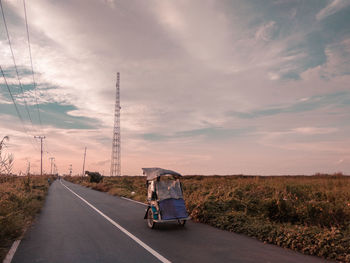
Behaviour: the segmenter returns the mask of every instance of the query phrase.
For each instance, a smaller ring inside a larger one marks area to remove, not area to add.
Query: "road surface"
[[[12,261],[17,263],[26,262],[118,262],[267,262],[285,263],[300,262],[308,263],[325,262],[324,260],[314,257],[303,255],[290,250],[267,244],[245,236],[220,230],[206,225],[190,222],[184,227],[173,224],[162,225],[154,230],[148,228],[144,219],[145,207],[144,205],[83,187],[62,180],[62,182],[56,180],[51,186],[44,207],[37,221],[22,240],[16,252]]]

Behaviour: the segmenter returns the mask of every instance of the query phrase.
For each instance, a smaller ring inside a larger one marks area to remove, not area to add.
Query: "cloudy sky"
[[[87,149],[86,169],[109,175],[113,124],[116,72],[121,73],[121,103],[122,173],[130,175],[141,174],[141,168],[157,166],[175,170],[184,174],[312,174],[318,172],[350,172],[350,0],[272,0],[268,1],[242,0],[185,0],[170,1],[164,0],[31,0],[26,3],[34,70],[37,87],[33,86],[22,0],[1,0],[23,91],[20,89],[3,20],[0,18],[0,62],[24,123],[19,120],[3,78],[0,74],[0,136],[10,135],[6,151],[15,155],[15,172],[26,170],[27,162],[31,163],[32,172],[40,172],[40,145],[33,135],[44,135],[44,170],[49,171],[49,157],[54,156],[60,173],[68,173],[69,164],[73,165],[73,174],[81,173],[85,145]],[[38,108],[42,121],[40,126]]]

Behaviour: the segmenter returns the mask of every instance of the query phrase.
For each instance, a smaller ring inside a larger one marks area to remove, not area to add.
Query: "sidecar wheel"
[[[151,208],[149,210],[148,208],[147,223],[148,227],[152,229],[154,228],[156,223],[154,222],[153,217],[153,212]]]

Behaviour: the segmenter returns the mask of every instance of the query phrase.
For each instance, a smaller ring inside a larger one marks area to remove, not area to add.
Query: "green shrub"
[[[103,179],[102,175],[100,173],[96,172],[92,172],[86,171],[85,174],[86,174],[90,177],[89,178],[90,183],[100,183]]]

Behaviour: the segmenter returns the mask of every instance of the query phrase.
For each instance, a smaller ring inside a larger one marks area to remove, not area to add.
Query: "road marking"
[[[124,197],[120,197],[120,198],[133,202],[146,206],[147,206],[147,204],[134,200]]]
[[[16,251],[21,241],[22,240],[17,240],[12,244],[11,248],[6,256],[6,257],[3,261],[3,263],[9,263],[11,262]]]
[[[113,225],[119,229],[121,231],[132,239],[141,246],[158,259],[162,262],[165,263],[171,263],[171,261],[170,261],[161,255],[142,241],[138,238],[129,232],[128,231],[113,220],[87,201],[61,182],[62,185],[79,198],[92,208],[94,210],[98,213]]]

